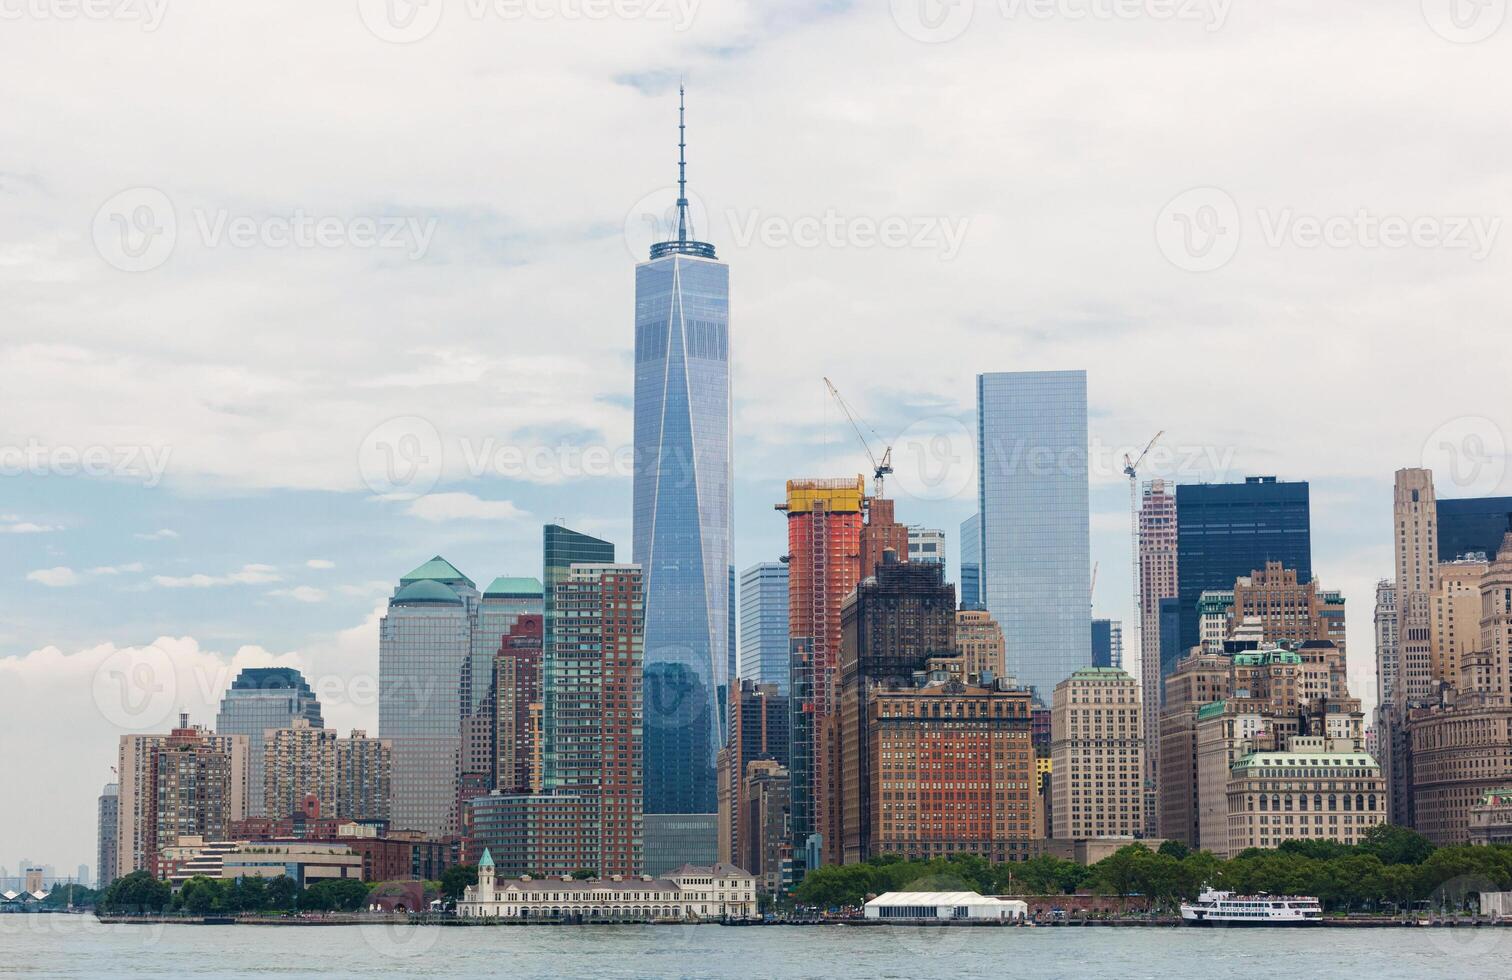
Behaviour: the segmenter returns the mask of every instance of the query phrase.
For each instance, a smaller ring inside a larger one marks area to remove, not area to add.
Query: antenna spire
[[[678,165],[679,171],[678,185],[679,189],[677,202],[678,216],[678,228],[677,241],[684,244],[687,240],[688,204],[686,193],[685,122],[685,87],[680,79],[679,86],[679,161]]]
[[[713,244],[698,241],[690,237],[693,233],[689,200],[687,195],[686,164],[685,86],[680,78],[679,85],[678,130],[678,195],[676,201],[677,222],[676,233],[663,242],[654,243],[651,248],[652,260],[675,254],[683,254],[712,259],[717,258]]]

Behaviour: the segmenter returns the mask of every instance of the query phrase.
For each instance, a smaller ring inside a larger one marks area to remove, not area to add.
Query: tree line
[[[896,855],[882,855],[860,864],[828,866],[809,871],[793,895],[798,904],[828,909],[859,906],[870,896],[890,891],[966,891],[1003,895],[1049,895],[1085,893],[1112,896],[1147,896],[1157,909],[1171,909],[1208,887],[1245,894],[1304,894],[1318,897],[1327,911],[1395,911],[1423,901],[1435,908],[1473,908],[1476,896],[1484,890],[1512,890],[1512,846],[1453,846],[1436,848],[1424,836],[1405,828],[1382,824],[1371,829],[1355,847],[1328,840],[1292,840],[1274,849],[1250,848],[1225,861],[1206,851],[1192,851],[1178,841],[1166,841],[1156,851],[1136,842],[1089,867],[1043,854],[1024,862],[992,863],[978,856],[961,854],[924,861],[907,861]]]
[[[303,888],[293,879],[283,875],[271,878],[251,877],[223,879],[198,876],[188,879],[177,892],[167,883],[144,870],[129,873],[94,895],[96,911],[106,914],[155,914],[178,913],[197,915],[305,911],[359,911],[367,908],[371,885],[356,879],[329,879],[315,882]]]

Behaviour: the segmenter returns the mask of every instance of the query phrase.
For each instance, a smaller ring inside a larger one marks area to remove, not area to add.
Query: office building
[[[1082,668],[1054,688],[1052,710],[1052,837],[1069,840],[1105,837],[1134,837],[1144,835],[1143,730],[1140,685],[1124,670],[1112,668]]]
[[[877,831],[873,823],[878,778],[872,753],[874,715],[869,706],[874,691],[913,686],[915,672],[926,670],[933,658],[952,658],[958,678],[965,679],[956,652],[956,605],[954,587],[944,581],[944,567],[936,563],[904,563],[889,551],[873,577],[863,580],[842,604],[838,710],[835,717],[835,751],[831,757],[837,778],[829,799],[821,801],[826,859],[832,862],[862,860],[868,856]]]
[[[749,767],[758,760],[772,761],[786,768],[789,758],[790,711],[788,698],[780,694],[776,686],[742,680],[731,698],[729,740],[723,752],[724,766],[720,775],[724,790],[721,808],[727,843],[724,853],[730,860],[747,850],[746,842],[741,840],[741,816],[745,811],[744,791]]]
[[[967,677],[979,676],[987,672],[998,678],[1009,679],[1006,669],[1006,650],[1002,630],[985,610],[967,608],[963,606],[956,616],[956,646],[964,662],[964,670]]]
[[[733,579],[731,532],[731,383],[728,266],[718,261],[713,244],[695,240],[686,202],[681,103],[679,110],[679,189],[676,236],[652,246],[649,259],[635,267],[633,559],[643,570],[645,606],[645,809],[647,813],[713,813],[715,809],[715,755],[723,740],[717,692],[727,684],[734,652],[730,649]]]
[[[1458,681],[1463,656],[1480,648],[1482,607],[1481,584],[1483,575],[1489,568],[1489,562],[1481,559],[1459,559],[1438,564],[1434,589],[1429,595],[1430,638],[1429,647],[1429,673],[1434,682],[1452,684]]]
[[[734,819],[735,834],[740,849],[733,854],[731,863],[748,870],[757,880],[758,891],[764,895],[774,896],[784,893],[792,886],[792,842],[789,828],[790,778],[787,768],[774,760],[758,759],[748,764],[740,796],[742,804]]]
[[[886,853],[921,860],[963,853],[976,854],[995,862],[1026,859],[1033,836],[1035,761],[1031,739],[1030,692],[1007,687],[1000,681],[962,682],[959,658],[937,658],[907,684],[878,684],[867,689],[865,700],[866,725],[845,732],[843,861],[852,863]]]
[[[979,500],[983,603],[1004,632],[1010,674],[1044,696],[1076,669],[1091,665],[1088,584],[1090,579],[1087,445],[1087,385],[1084,371],[985,373],[977,378]]]
[[[395,826],[437,837],[452,835],[459,831],[458,793],[462,742],[462,679],[471,655],[479,593],[472,581],[439,555],[402,577],[381,621],[379,636],[379,736],[392,745],[392,816]]]
[[[1378,763],[1350,740],[1294,735],[1272,751],[1250,751],[1233,764],[1227,784],[1227,842],[1221,854],[1234,855],[1249,847],[1273,848],[1288,840],[1327,840],[1351,846],[1360,842],[1371,827],[1386,822],[1385,786]]]
[[[927,528],[910,524],[907,528],[908,537],[907,544],[907,560],[911,562],[934,562],[946,565],[946,553],[945,534],[943,530]]]
[[[1091,624],[1092,666],[1120,668],[1124,667],[1123,656],[1122,625],[1120,621],[1107,619],[1092,619]]]
[[[532,707],[539,709],[542,697],[544,623],[542,615],[526,614],[516,619],[502,639],[493,662],[494,726],[492,743],[494,776],[492,787],[507,793],[530,793],[540,780],[536,768],[539,752],[536,727],[532,720]]]
[[[829,729],[836,709],[842,603],[861,580],[864,480],[860,475],[852,479],[788,480],[786,499],[775,507],[786,514],[788,536],[790,672],[790,757],[792,822],[795,855],[807,855],[810,834],[824,839],[826,824],[831,822],[826,803],[834,794],[833,740]]]
[[[1232,588],[1236,580],[1275,561],[1297,573],[1298,582],[1306,584],[1312,580],[1310,533],[1309,486],[1304,482],[1278,482],[1274,476],[1247,477],[1243,483],[1181,485],[1176,487],[1178,597],[1180,601],[1180,655],[1199,643],[1198,601],[1203,591]]]
[[[676,862],[690,856],[706,864],[716,863],[719,849],[718,812],[706,814],[647,814],[645,818],[644,874],[653,876],[664,875],[679,866]]]
[[[259,816],[265,813],[263,763],[265,730],[289,727],[301,719],[316,729],[323,727],[320,704],[299,670],[283,667],[263,667],[242,669],[222,699],[216,722],[216,733],[223,735],[245,735],[248,739],[250,760],[248,810],[248,815]]]
[[[1232,693],[1232,660],[1224,654],[1201,651],[1183,659],[1166,678],[1158,748],[1161,759],[1158,784],[1156,831],[1160,838],[1177,840],[1195,848],[1199,839],[1198,819],[1197,752],[1196,740],[1198,711],[1205,705],[1228,698]]]
[[[899,561],[906,561],[908,556],[909,532],[907,527],[895,519],[895,500],[878,497],[863,497],[864,523],[860,532],[860,578],[867,578],[876,574],[876,568],[882,562],[886,552],[891,551],[897,555]]]
[[[1469,556],[1494,557],[1508,528],[1512,526],[1512,496],[1478,498],[1436,499],[1434,507],[1436,519],[1434,553],[1438,562],[1449,562]]]
[[[789,686],[789,573],[787,564],[780,562],[754,564],[741,573],[739,587],[739,636],[738,679],[775,685],[785,697]]]
[[[118,850],[117,843],[120,798],[118,783],[109,783],[104,786],[97,805],[97,876],[95,884],[96,889],[103,889],[120,876],[117,871]]]
[[[1266,642],[1294,641],[1299,644],[1308,641],[1330,640],[1342,653],[1346,648],[1346,636],[1343,597],[1338,593],[1321,590],[1316,577],[1303,583],[1295,569],[1286,568],[1280,562],[1267,562],[1264,566],[1236,579],[1232,586],[1233,601],[1229,611],[1229,631],[1231,635],[1241,625],[1258,627],[1260,638]]]
[[[557,676],[552,655],[555,631],[559,616],[555,606],[556,588],[566,579],[572,564],[612,564],[615,560],[615,547],[613,543],[555,524],[548,524],[543,527],[543,643],[541,715],[541,770],[543,774],[554,767],[554,745],[550,735],[554,728],[554,713],[556,681]]]

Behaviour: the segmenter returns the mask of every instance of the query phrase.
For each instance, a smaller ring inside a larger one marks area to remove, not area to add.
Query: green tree
[[[1434,845],[1424,836],[1410,829],[1390,824],[1378,824],[1368,830],[1357,847],[1358,853],[1373,854],[1385,864],[1419,864],[1427,860],[1434,850]]]
[[[108,887],[99,905],[104,912],[119,914],[137,914],[160,913],[168,908],[172,900],[172,891],[168,883],[157,879],[146,870],[139,870],[119,878]]]
[[[1132,844],[1120,848],[1111,855],[1094,865],[1092,869],[1093,879],[1098,887],[1110,893],[1122,897],[1133,893],[1137,875],[1136,871],[1137,863],[1141,858],[1150,854],[1149,850],[1140,844]]]
[[[573,880],[591,880],[598,877],[598,872],[594,869],[583,868],[576,870],[572,873]]]
[[[447,898],[453,901],[461,900],[465,887],[476,885],[478,880],[478,866],[473,864],[452,866],[444,872],[440,881],[440,891]]]
[[[1182,861],[1188,858],[1192,852],[1186,844],[1178,840],[1169,839],[1162,842],[1157,853]]]
[[[281,875],[268,880],[266,887],[267,900],[265,908],[273,910],[286,911],[292,910],[296,907],[299,891],[297,882],[285,875]]]

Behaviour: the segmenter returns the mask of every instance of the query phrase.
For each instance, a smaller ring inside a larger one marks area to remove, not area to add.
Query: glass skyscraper
[[[647,813],[711,813],[716,810],[715,755],[723,740],[717,692],[728,683],[732,570],[731,531],[731,408],[728,267],[716,259],[714,246],[690,238],[680,109],[679,195],[675,236],[652,247],[649,260],[636,267],[634,428],[633,559],[645,574],[645,809]]]
[[[1008,672],[1048,702],[1055,685],[1091,662],[1087,388],[1085,371],[982,373],[977,380],[981,601],[1004,631]]]
[[[962,609],[982,609],[980,580],[981,564],[980,554],[981,550],[980,514],[975,514],[960,524],[960,603]]]
[[[319,703],[302,674],[292,667],[244,668],[231,684],[221,702],[215,728],[217,735],[246,735],[249,741],[247,812],[249,816],[267,816],[277,819],[288,817],[288,813],[264,813],[264,774],[265,730],[293,727],[294,720],[303,719],[314,728],[323,728],[323,721]]]
[[[1450,562],[1469,554],[1481,553],[1491,560],[1495,558],[1504,534],[1512,527],[1512,497],[1446,498],[1436,500],[1436,514],[1438,529],[1438,562]]]
[[[739,596],[740,641],[739,646],[739,679],[776,685],[779,693],[786,696],[789,686],[789,628],[788,611],[789,583],[788,566],[778,561],[751,566],[741,574]]]
[[[1247,477],[1243,483],[1177,485],[1176,490],[1177,548],[1177,584],[1180,630],[1176,645],[1179,656],[1200,642],[1198,601],[1205,590],[1233,590],[1237,578],[1265,568],[1266,561],[1279,561],[1285,568],[1295,570],[1301,585],[1311,580],[1309,485],[1305,482],[1278,482],[1275,477]]]
[[[470,655],[480,594],[472,581],[438,555],[401,579],[380,626],[379,671],[379,737],[392,742],[392,825],[397,829],[417,830],[435,838],[458,832],[457,788],[465,691],[463,681]]]

